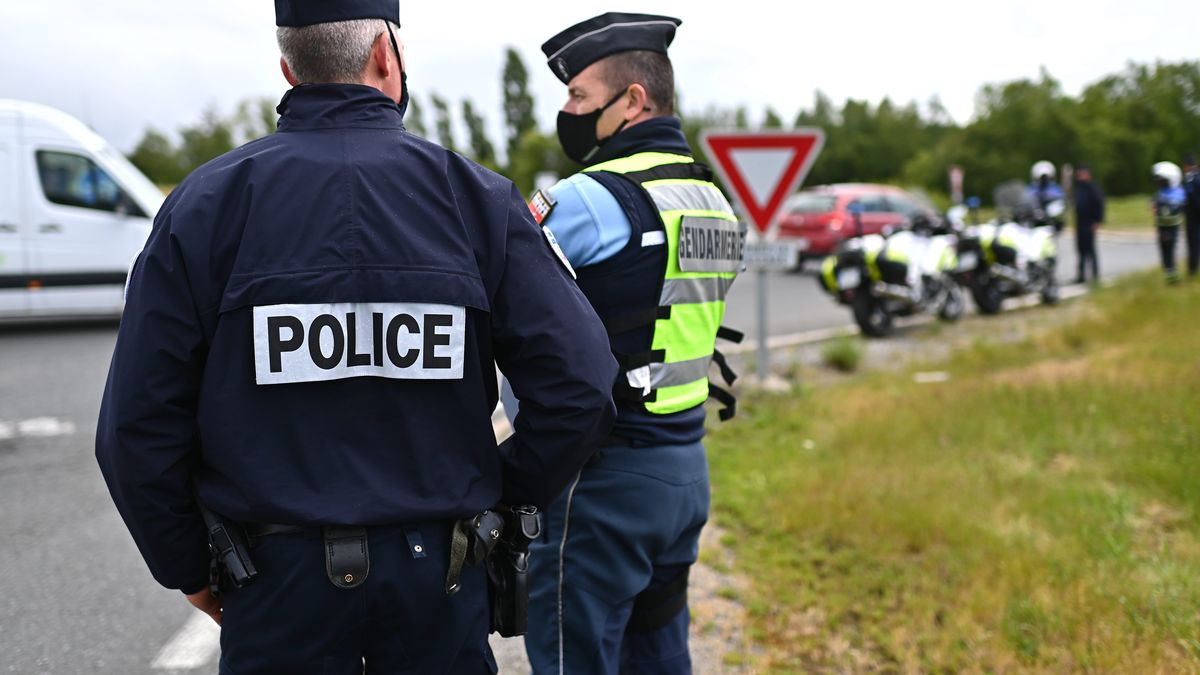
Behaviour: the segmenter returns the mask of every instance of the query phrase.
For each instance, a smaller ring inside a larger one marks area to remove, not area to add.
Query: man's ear
[[[390,39],[387,32],[383,32],[376,39],[372,46],[371,55],[369,66],[371,72],[381,80],[386,79],[390,74],[390,70],[397,66],[392,66],[389,62],[392,58],[392,51]]]
[[[292,72],[286,60],[281,55],[280,60],[280,67],[286,81],[293,87],[297,86],[299,82]]]
[[[623,117],[628,120],[633,120],[651,107],[647,93],[643,85],[635,83],[630,86],[627,95]]]

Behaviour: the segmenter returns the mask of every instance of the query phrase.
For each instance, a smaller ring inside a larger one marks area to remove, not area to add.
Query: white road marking
[[[76,429],[75,424],[71,421],[48,417],[40,417],[22,420],[10,421],[0,420],[0,440],[9,440],[21,437],[54,437],[74,434]]]
[[[160,670],[189,670],[204,666],[214,661],[219,653],[220,647],[220,627],[207,615],[196,611],[188,621],[163,648],[152,663],[152,668]]]
[[[943,371],[933,371],[929,372],[918,372],[913,375],[914,382],[920,384],[929,384],[944,383],[950,381],[950,373]]]
[[[492,417],[493,428],[497,443],[504,441],[513,434],[513,429],[509,420],[506,412],[502,403],[499,403]]]
[[[72,422],[49,417],[38,417],[17,422],[17,434],[24,437],[51,437],[74,434],[76,425]]]

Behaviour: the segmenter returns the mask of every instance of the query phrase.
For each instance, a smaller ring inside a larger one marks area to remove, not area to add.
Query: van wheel
[[[891,333],[894,327],[892,315],[880,300],[867,293],[861,293],[855,296],[853,303],[853,312],[856,322],[865,336],[872,337],[885,337]]]

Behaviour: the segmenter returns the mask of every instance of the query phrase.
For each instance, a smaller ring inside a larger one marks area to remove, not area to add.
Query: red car
[[[849,209],[850,205],[857,202],[862,206],[861,223],[863,234],[878,234],[887,226],[895,227],[904,223],[917,213],[924,213],[936,218],[934,210],[914,195],[893,186],[870,184],[836,184],[809,188],[794,195],[785,203],[779,226],[778,235],[781,240],[792,240],[796,242],[803,258],[824,257],[832,252],[840,241],[858,235],[856,222]]]

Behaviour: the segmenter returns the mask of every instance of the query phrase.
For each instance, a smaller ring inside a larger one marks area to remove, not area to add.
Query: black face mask
[[[402,89],[401,98],[398,105],[402,119],[406,112],[409,102],[409,91],[407,85],[407,75],[406,71],[401,71]],[[398,65],[402,63],[396,39],[390,25],[385,22],[385,27],[389,35],[395,56],[396,56]]]
[[[580,164],[587,164],[607,141],[624,129],[629,120],[624,120],[611,136],[604,139],[597,139],[597,124],[602,114],[624,96],[627,90],[619,93],[606,104],[589,113],[583,114],[572,114],[560,111],[557,120],[557,127],[560,143],[567,157]]]
[[[407,73],[402,71],[401,75],[402,83],[402,91],[401,98],[398,104],[401,116],[403,119],[409,104],[409,90],[407,86]]]

